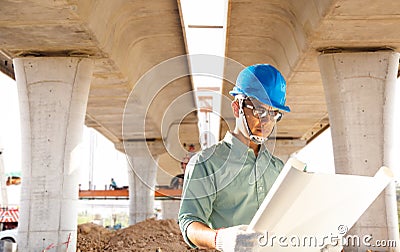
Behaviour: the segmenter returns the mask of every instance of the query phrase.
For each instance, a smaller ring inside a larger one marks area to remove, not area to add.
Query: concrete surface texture
[[[128,159],[127,171],[128,170],[129,191],[130,195],[129,200],[129,224],[132,225],[151,217],[154,215],[154,191],[155,189],[158,157],[163,151],[163,147],[162,143],[153,143],[152,153],[149,152],[147,144],[145,141],[139,141],[135,142],[132,142],[125,144],[125,148]]]
[[[396,51],[400,44],[399,12],[400,2],[386,0],[377,2],[372,0],[330,0],[324,1],[314,0],[280,1],[234,1],[229,1],[230,7],[229,11],[226,56],[247,65],[265,62],[272,64],[282,71],[288,82],[287,93],[287,103],[291,108],[292,112],[284,114],[284,119],[279,123],[277,135],[280,141],[295,140],[310,140],[328,125],[329,121],[317,57],[321,51],[334,51],[339,52],[345,49],[366,51],[381,47],[392,48]],[[223,93],[227,95],[232,85],[226,82]]]
[[[136,83],[145,73],[158,64],[173,57],[186,54],[178,6],[176,1],[125,1],[21,1],[2,1],[2,11],[4,15],[1,19],[2,44],[1,51],[12,58],[29,55],[38,56],[83,56],[93,58],[95,66],[91,83],[85,125],[95,128],[112,141],[116,143],[123,141],[122,126],[124,109],[126,101]],[[173,99],[193,89],[189,76],[183,76],[162,90],[156,90],[162,98],[158,99],[158,104]],[[158,106],[155,114],[147,114],[147,136],[151,138],[161,138],[161,125],[157,123],[166,107]],[[186,119],[194,125],[192,129],[195,133],[197,128],[195,113]],[[138,95],[137,100],[138,107],[142,103],[149,103]],[[194,98],[191,102],[185,106],[194,107]],[[198,139],[188,139],[187,142],[196,142]]]
[[[38,57],[32,58],[27,57],[14,59],[16,72],[22,124],[21,128],[22,140],[22,180],[19,224],[18,233],[18,245],[20,251],[37,251],[53,244],[60,244],[72,238],[70,246],[75,248],[76,242],[76,229],[79,171],[79,144],[81,140],[84,120],[93,64],[92,60],[88,59],[65,57]]]
[[[391,152],[392,142],[396,139],[392,129],[393,121],[394,92],[396,83],[399,58],[399,54],[391,51],[383,51],[379,52],[336,53],[321,55],[319,59],[331,124],[332,137],[334,149],[336,173],[368,176],[373,176],[381,166],[395,167],[397,154]],[[396,208],[396,200],[394,187],[388,187],[375,201],[350,231],[348,235],[373,234],[374,238],[382,240],[389,239],[398,241],[399,229]],[[361,246],[363,250],[368,250],[366,246]]]

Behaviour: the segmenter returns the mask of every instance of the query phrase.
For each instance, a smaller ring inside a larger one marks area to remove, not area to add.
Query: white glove
[[[262,234],[257,232],[247,232],[247,225],[238,225],[240,226],[235,226],[218,230],[215,241],[216,249],[220,251],[227,252],[239,252],[256,251],[259,246],[258,243],[258,237]]]

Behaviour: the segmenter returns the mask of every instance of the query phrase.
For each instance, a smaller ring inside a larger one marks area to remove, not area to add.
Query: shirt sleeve
[[[187,227],[194,222],[200,222],[210,227],[209,218],[212,212],[212,206],[215,199],[215,188],[213,175],[207,168],[205,164],[197,160],[194,162],[190,162],[186,168],[183,191],[178,219],[180,228],[185,242],[193,248],[197,247],[191,242],[187,236]]]

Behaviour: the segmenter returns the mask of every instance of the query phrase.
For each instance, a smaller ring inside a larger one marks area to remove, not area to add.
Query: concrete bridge
[[[130,195],[136,196],[130,198],[130,220],[132,224],[149,217],[152,213],[156,170],[160,163],[176,162],[185,153],[184,144],[198,143],[196,107],[189,67],[184,29],[179,0],[114,0],[110,1],[92,0],[0,0],[0,70],[17,80],[22,122],[23,174],[19,236],[21,251],[37,251],[43,248],[43,244],[62,244],[71,233],[70,251],[74,251],[76,236],[76,206],[78,198],[77,176],[79,168],[79,144],[83,124],[96,129],[114,143],[117,149],[127,154]],[[236,76],[243,66],[258,63],[269,63],[281,70],[288,82],[287,102],[292,109],[279,124],[273,144],[274,152],[283,159],[304,146],[327,127],[331,126],[334,148],[336,172],[372,176],[381,165],[398,168],[396,135],[394,124],[394,93],[398,69],[400,44],[400,1],[386,0],[258,0],[250,1],[230,0],[229,4],[225,63],[220,136],[224,134],[234,122],[230,110],[228,93]],[[351,230],[350,234],[373,234],[374,239],[399,240],[394,185],[390,185],[366,212]],[[204,66],[211,66],[215,57],[204,56]],[[213,69],[205,67],[197,74],[212,74]],[[365,246],[353,250],[366,251]]]

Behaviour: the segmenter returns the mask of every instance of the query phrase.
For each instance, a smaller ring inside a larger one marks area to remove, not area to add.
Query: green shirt
[[[196,154],[190,161],[186,169],[181,204],[178,219],[180,228],[185,240],[190,246],[195,247],[189,240],[186,233],[187,227],[193,222],[200,222],[205,224],[214,229],[233,226],[243,224],[248,225],[283,167],[283,162],[277,158],[271,155],[263,144],[256,158],[254,151],[230,133],[227,133],[224,139],[217,144]]]

